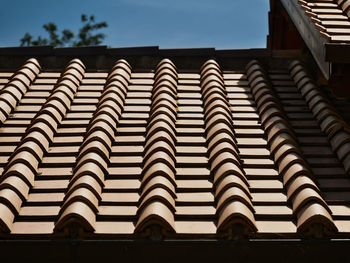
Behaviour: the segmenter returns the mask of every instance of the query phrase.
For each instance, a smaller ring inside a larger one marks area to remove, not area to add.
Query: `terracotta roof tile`
[[[323,132],[328,136],[333,150],[338,156],[338,158],[342,161],[346,171],[348,174],[350,171],[350,164],[347,157],[350,153],[350,148],[348,143],[350,139],[350,128],[346,122],[342,118],[331,104],[317,87],[309,76],[303,65],[300,62],[296,61],[290,65],[291,76],[295,79],[299,89],[311,109]],[[303,79],[307,79],[308,81],[303,81]]]
[[[141,193],[137,213],[139,217],[136,224],[135,231],[155,239],[159,239],[168,232],[175,232],[175,222],[174,215],[176,210],[175,205],[176,194],[175,189],[176,184],[175,179],[175,173],[176,161],[175,156],[176,128],[175,128],[177,109],[177,71],[175,66],[169,59],[164,59],[157,65],[154,77],[154,85],[152,91],[152,102],[148,124],[146,130],[146,139],[145,143],[141,187]]]
[[[347,192],[350,188],[350,181],[345,172],[350,170],[348,125],[299,62],[291,64],[290,71],[269,65],[263,66],[254,60],[247,66],[247,70],[223,71],[218,62],[211,60],[206,61],[199,71],[183,71],[168,59],[164,59],[155,67],[148,70],[135,70],[124,60],[117,61],[107,73],[87,68],[78,60],[73,60],[61,71],[40,71],[38,63],[31,59],[17,73],[9,72],[4,75],[3,101],[7,106],[1,112],[5,113],[0,128],[0,170],[2,174],[0,186],[0,231],[4,238],[32,238],[43,236],[53,239],[77,237],[81,238],[164,239],[227,239],[279,237],[286,238],[298,238],[309,236],[337,238],[348,234],[349,217]]]
[[[119,118],[120,118],[126,95],[126,91],[131,72],[129,65],[124,61],[118,61],[111,71],[107,78],[104,91],[101,95],[95,112],[88,125],[84,140],[80,147],[72,177],[66,192],[63,204],[59,213],[59,218],[55,226],[55,231],[61,231],[67,228],[66,232],[78,232],[82,229],[89,231],[95,231],[96,216],[98,209],[107,170],[107,166],[109,162],[111,148]],[[76,227],[76,230],[71,229]]]
[[[297,217],[297,227],[298,231],[311,235],[322,235],[332,231],[337,231],[331,216],[331,212],[327,204],[319,194],[315,190],[317,187],[312,173],[300,150],[294,134],[283,111],[279,105],[278,99],[270,85],[268,77],[260,64],[256,61],[252,61],[247,66],[247,73],[254,97],[257,102],[259,111],[262,116],[266,115],[268,111],[261,110],[263,104],[259,105],[259,100],[261,97],[261,90],[266,90],[265,92],[270,95],[272,103],[269,110],[275,114],[268,114],[266,118],[262,119],[262,123],[268,135],[268,141],[271,146],[279,172],[283,177],[283,182],[288,194],[288,199],[292,204],[293,212]],[[272,124],[266,125],[271,116],[279,116],[279,120]],[[323,226],[316,229],[313,225],[318,225]],[[276,145],[275,140],[282,141]]]
[[[1,89],[0,98],[0,122],[2,123],[6,120],[10,113],[17,105],[18,101],[20,101],[22,97],[27,91],[28,87],[34,80],[39,73],[41,68],[37,60],[33,59],[29,59],[18,71],[14,73],[9,82]]]
[[[238,150],[236,142],[235,134],[232,128],[232,117],[226,95],[225,85],[219,65],[214,60],[209,60],[201,67],[201,79],[202,97],[204,109],[204,113],[209,155],[209,162],[211,165],[211,171],[214,175],[214,186],[219,185],[215,198],[217,202],[218,226],[218,231],[230,231],[231,235],[248,235],[252,232],[258,231],[255,224],[253,204],[251,202],[251,196],[248,188],[249,184],[245,176]]]
[[[0,216],[2,230],[7,232],[11,231],[12,223],[11,219],[19,212],[21,204],[28,196],[29,190],[34,184],[34,175],[37,171],[39,163],[43,157],[44,152],[48,151],[49,144],[53,139],[54,134],[57,129],[57,124],[61,119],[53,113],[58,110],[61,115],[65,115],[66,107],[69,107],[71,101],[69,97],[60,87],[68,85],[71,89],[76,90],[79,83],[73,81],[69,81],[72,73],[69,72],[66,76],[65,72],[61,77],[62,82],[58,82],[52,94],[38,112],[27,129],[26,133],[22,138],[21,142],[9,158],[9,162],[4,169],[0,186],[3,189],[2,194],[2,204],[8,204],[12,209],[12,215],[9,213],[2,213]],[[68,65],[72,68],[81,66],[77,60],[74,60]],[[65,108],[55,109],[55,101],[59,104],[64,104]],[[7,195],[11,193],[12,197]],[[32,63],[33,59],[28,62]],[[80,74],[80,79],[83,77]]]
[[[304,10],[307,16],[315,23],[315,27],[320,31],[322,36],[333,42],[346,42],[350,40],[348,36],[350,32],[348,26],[350,25],[349,18],[350,13],[349,6],[349,2],[341,0],[333,2],[315,1],[299,0],[298,2]]]

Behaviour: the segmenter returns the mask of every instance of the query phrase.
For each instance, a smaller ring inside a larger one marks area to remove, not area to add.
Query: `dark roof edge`
[[[256,49],[237,49],[217,50],[214,48],[191,48],[169,49],[161,49],[157,46],[136,47],[110,48],[106,46],[76,47],[62,48],[55,48],[46,46],[40,47],[20,47],[0,48],[0,70],[16,70],[24,63],[26,59],[33,57],[37,59],[44,70],[58,70],[64,68],[66,64],[73,58],[79,58],[86,66],[88,70],[105,70],[110,68],[114,65],[115,61],[122,58],[127,60],[132,66],[134,70],[154,69],[161,59],[166,58],[170,59],[182,70],[197,71],[203,63],[209,59],[216,59],[222,66],[223,70],[241,70],[245,67],[247,63],[253,59],[258,59],[265,61],[284,59],[301,58],[301,51],[272,51],[266,48]]]
[[[24,261],[29,262],[98,262],[110,261],[111,258],[116,258],[122,262],[126,261],[131,262],[188,262],[291,262],[348,262],[348,254],[349,240],[338,241],[326,240],[310,240],[306,241],[298,240],[286,240],[216,241],[156,241],[152,242],[148,241],[130,241],[78,240],[44,241],[26,240],[28,241],[2,240],[0,244],[1,259],[5,262],[20,262]]]
[[[241,49],[217,49],[209,47],[210,48],[183,48],[161,49],[157,46],[126,47],[116,48],[110,48],[104,45],[99,46],[75,47],[63,47],[57,48],[50,46],[19,47],[0,47],[0,56],[88,56],[105,55],[118,56],[122,55],[127,56],[140,56],[144,55],[149,56],[204,56],[231,57],[268,57],[272,55],[272,53],[269,49],[263,48]],[[286,54],[286,51],[282,52]]]

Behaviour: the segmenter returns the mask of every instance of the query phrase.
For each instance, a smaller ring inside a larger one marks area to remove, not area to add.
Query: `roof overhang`
[[[319,30],[315,26],[311,19],[305,15],[305,12],[299,4],[297,0],[280,0],[293,22],[299,32],[305,43],[311,52],[315,60],[324,76],[328,80],[331,74],[330,67],[330,61],[325,61],[326,53],[326,46],[327,40],[321,36]]]
[[[338,241],[326,240],[258,240],[236,241],[134,241],[72,240],[50,241],[44,240],[29,240],[25,241],[0,241],[0,259],[4,262],[48,262],[52,263],[57,262],[107,262],[111,261],[126,262],[312,262],[348,262],[348,249],[350,244],[349,240]]]
[[[327,80],[329,88],[334,95],[338,98],[350,98],[350,89],[347,87],[350,80],[350,43],[330,43],[330,37],[321,30],[318,25],[314,23],[312,16],[309,12],[305,12],[299,0],[280,0],[283,6],[289,15],[290,18],[293,22],[304,42],[310,51],[324,78]],[[322,77],[319,82],[324,82]]]

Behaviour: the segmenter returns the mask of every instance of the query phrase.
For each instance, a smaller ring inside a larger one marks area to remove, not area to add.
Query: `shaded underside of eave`
[[[121,241],[117,240],[109,241],[101,241],[97,240],[85,241],[79,240],[45,241],[47,240],[37,241],[27,240],[25,241],[0,241],[0,259],[4,262],[47,262],[84,262],[109,261],[116,258],[118,261],[139,262],[141,260],[144,262],[311,262],[348,262],[348,257],[347,250],[350,244],[350,240],[336,241],[327,240],[317,241],[307,241],[295,240],[283,241],[279,240],[247,241],[174,241],[159,242],[139,241]]]
[[[350,44],[346,43],[340,43],[342,44],[334,43],[327,43],[325,46],[326,53],[325,54],[325,60],[328,61],[335,63],[349,63],[350,61]]]

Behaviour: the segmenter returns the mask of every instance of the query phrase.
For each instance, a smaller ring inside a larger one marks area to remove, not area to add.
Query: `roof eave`
[[[298,0],[281,0],[281,2],[288,13],[293,22],[307,46],[311,52],[315,60],[324,76],[328,80],[331,74],[330,69],[330,62],[325,60],[326,54],[326,48],[327,40],[319,34],[319,30],[315,26],[313,22],[306,16],[304,11],[300,5],[299,6]]]
[[[17,241],[19,240],[5,241],[0,241],[0,247],[1,257],[6,262],[20,262],[25,261],[34,262],[100,262],[109,261],[114,258],[119,261],[138,262],[166,262],[170,260],[176,262],[192,261],[197,262],[293,262],[308,262],[312,261],[327,262],[347,262],[348,258],[347,248],[349,247],[349,240],[333,241],[335,240],[254,240],[232,241],[208,241],[204,240],[200,241],[189,240],[185,241],[158,241],[151,242],[146,240],[136,241],[110,240],[112,241],[96,240],[72,240],[71,239],[58,241],[36,240]]]

